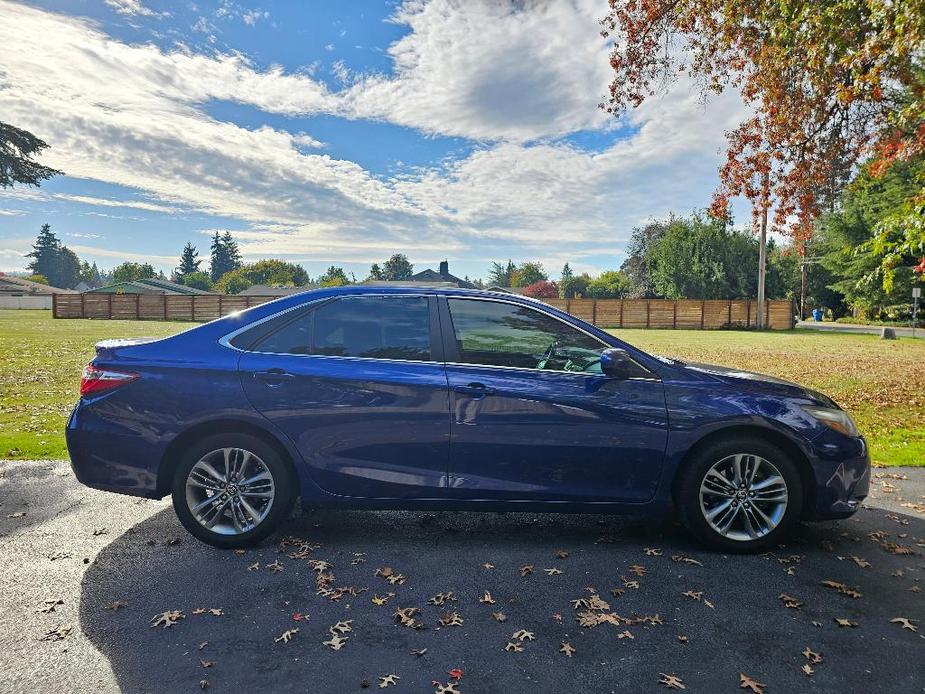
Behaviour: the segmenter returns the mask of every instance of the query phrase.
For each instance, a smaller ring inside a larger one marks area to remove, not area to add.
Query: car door
[[[287,319],[241,356],[239,367],[244,388],[251,404],[291,439],[310,468],[312,478],[323,490],[339,496],[373,498],[433,498],[442,494],[446,484],[449,433],[447,383],[439,346],[435,299],[426,296],[376,294],[338,297]]]
[[[634,378],[612,379],[601,372],[599,357],[608,344],[549,313],[516,301],[450,296],[440,301],[451,403],[451,429],[449,493],[453,497],[556,501],[646,501],[655,494],[666,448],[668,422],[663,386],[657,376],[640,366]]]

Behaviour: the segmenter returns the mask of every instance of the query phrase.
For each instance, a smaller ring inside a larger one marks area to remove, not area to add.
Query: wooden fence
[[[548,299],[547,303],[601,327],[622,328],[711,329],[753,327],[756,323],[756,301],[741,300],[573,299]],[[53,314],[55,318],[78,318],[191,321],[206,321],[272,300],[278,297],[207,294],[196,295],[131,294],[54,294],[53,299]],[[772,329],[793,329],[793,307],[791,301],[767,301],[765,324]]]
[[[757,300],[706,300],[684,299],[678,300],[644,299],[549,299],[546,302],[577,317],[601,327],[612,328],[700,329],[751,328],[756,326]],[[792,302],[784,300],[765,301],[765,325],[771,329],[790,329],[794,327],[794,314]]]
[[[189,321],[207,321],[279,298],[272,296],[249,296],[210,294],[186,295],[147,294],[118,294],[87,293],[83,294],[53,294],[53,318],[74,318]]]

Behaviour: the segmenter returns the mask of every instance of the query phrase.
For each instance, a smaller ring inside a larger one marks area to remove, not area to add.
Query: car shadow
[[[213,549],[181,534],[170,509],[155,514],[109,544],[86,571],[81,586],[80,621],[83,632],[109,660],[122,692],[151,692],[209,690],[347,692],[378,685],[382,676],[399,675],[395,691],[434,691],[432,682],[447,684],[451,668],[462,669],[459,692],[658,691],[661,673],[676,673],[692,691],[736,688],[743,672],[776,691],[801,690],[810,685],[821,691],[914,691],[925,678],[925,591],[922,558],[925,520],[865,508],[849,521],[803,526],[791,542],[766,555],[736,556],[704,551],[675,524],[610,516],[506,513],[315,511],[290,522],[282,533],[260,547],[240,553]],[[609,604],[599,625],[580,624],[576,619],[593,593]],[[153,616],[175,609],[184,614],[172,627],[150,626]],[[396,609],[413,607],[420,629],[404,627],[394,616]],[[347,621],[345,646],[332,651],[331,626]],[[813,665],[802,652],[804,648],[823,654],[823,662]],[[899,617],[911,619],[915,632],[889,620]],[[566,641],[577,650],[568,658],[560,649]],[[523,628],[536,637],[511,636]],[[299,538],[280,548],[282,537]],[[319,584],[335,592],[318,595]],[[837,618],[857,626],[838,626]],[[811,665],[810,678],[800,668]]]

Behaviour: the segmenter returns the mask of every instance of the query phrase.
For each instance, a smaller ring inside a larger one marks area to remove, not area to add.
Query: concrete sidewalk
[[[795,328],[800,329],[833,332],[839,332],[859,334],[870,334],[879,335],[883,326],[852,324],[828,322],[801,321],[796,323]],[[898,337],[913,337],[911,327],[903,327],[889,326],[893,327]],[[925,326],[918,326],[915,331],[915,337],[918,339],[925,339]]]

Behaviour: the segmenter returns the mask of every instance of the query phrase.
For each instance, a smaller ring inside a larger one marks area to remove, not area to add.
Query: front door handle
[[[278,368],[274,368],[264,371],[258,371],[253,374],[254,378],[262,382],[269,387],[277,387],[281,385],[285,382],[295,378],[294,374],[288,372]]]
[[[495,389],[478,382],[474,382],[466,385],[460,385],[454,386],[453,390],[457,393],[470,395],[477,399],[487,395],[491,395],[495,393]]]

